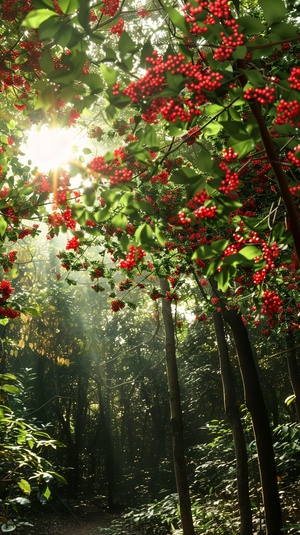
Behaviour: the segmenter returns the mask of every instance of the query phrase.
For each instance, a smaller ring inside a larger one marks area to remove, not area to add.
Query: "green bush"
[[[48,500],[51,494],[50,485],[55,479],[61,483],[66,483],[65,479],[53,469],[51,463],[46,460],[43,455],[47,447],[56,448],[62,444],[51,439],[49,435],[34,423],[27,421],[10,408],[10,398],[19,396],[20,392],[16,376],[10,374],[0,374],[0,381],[0,502],[1,512],[0,523],[2,531],[11,531],[16,527],[10,516],[18,511],[20,506],[28,506],[33,497],[38,498],[41,502]]]

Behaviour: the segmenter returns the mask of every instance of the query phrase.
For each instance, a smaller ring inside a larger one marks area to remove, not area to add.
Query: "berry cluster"
[[[133,281],[127,278],[127,279],[124,280],[119,282],[118,284],[118,288],[120,292],[128,290],[133,284]]]
[[[4,301],[8,299],[13,291],[15,289],[11,287],[10,282],[6,280],[2,280],[0,284],[0,293],[1,295],[0,300]]]
[[[300,127],[300,103],[296,100],[289,102],[282,99],[277,107],[277,116],[275,122],[275,124],[279,125],[289,123],[294,127]]]
[[[195,210],[194,214],[196,218],[197,219],[201,219],[214,218],[216,214],[217,208],[216,206],[210,206],[212,207],[205,206],[201,206]]]
[[[1,8],[3,20],[7,20],[13,22],[20,16],[24,18],[27,13],[33,9],[31,0],[24,0],[20,1],[16,0],[5,0],[3,3]]]
[[[263,294],[263,301],[261,313],[264,315],[272,316],[282,311],[282,301],[276,293],[276,292],[268,290],[265,290]]]
[[[222,31],[220,35],[222,39],[222,42],[219,48],[215,51],[214,55],[214,59],[218,61],[225,61],[230,58],[236,47],[243,45],[244,41],[244,35],[240,32],[239,27],[237,23],[234,19],[224,20],[224,25],[229,27],[232,34],[228,36]]]
[[[191,218],[187,216],[187,215],[184,211],[180,211],[178,214],[179,223],[182,225],[188,225],[192,222]]]
[[[120,4],[119,0],[104,0],[104,4],[100,10],[104,15],[107,15],[111,17],[115,15],[117,12],[119,8],[119,4]]]
[[[291,162],[291,163],[297,167],[300,167],[300,144],[294,148],[294,152],[290,151],[287,154],[287,156]],[[299,153],[299,157],[295,155]]]
[[[187,203],[187,207],[191,210],[196,210],[199,206],[200,205],[204,205],[204,202],[210,198],[205,189],[202,189],[194,195],[194,197]]]
[[[100,174],[104,176],[109,178],[111,185],[117,185],[121,183],[128,182],[131,180],[133,173],[134,172],[126,167],[120,168],[122,161],[125,157],[125,154],[123,148],[114,150],[114,154],[115,158],[109,165],[102,156],[98,156],[93,159],[89,164],[90,172]]]
[[[177,302],[181,299],[180,298],[176,292],[172,291],[166,291],[165,298],[166,301],[171,302]]]
[[[73,107],[71,111],[70,111],[68,123],[68,127],[72,126],[80,116],[80,114],[78,110],[74,107]]]
[[[111,309],[113,312],[117,312],[125,307],[125,305],[124,301],[120,300],[121,299],[118,299],[111,301]]]
[[[74,238],[69,239],[66,245],[66,250],[74,249],[75,253],[76,251],[77,253],[79,248],[80,242],[77,236],[72,237]]]
[[[151,13],[144,8],[140,8],[139,10],[138,8],[137,14],[140,18],[144,18],[148,16]]]
[[[35,179],[35,183],[36,191],[39,193],[50,193],[52,189],[50,181],[48,176],[44,174],[38,173]]]
[[[104,273],[104,269],[101,267],[95,267],[91,270],[90,274],[91,280],[97,279],[101,277],[103,277]]]
[[[158,182],[160,182],[163,184],[167,184],[168,182],[169,177],[169,173],[167,171],[163,171],[157,175],[151,177],[150,180],[151,183],[154,184]]]
[[[12,251],[8,253],[4,253],[2,258],[1,260],[1,264],[3,268],[4,272],[8,272],[13,266],[14,262],[16,261],[17,255],[18,254],[17,251]]]
[[[89,132],[87,136],[93,139],[97,139],[99,140],[104,134],[104,133],[101,127],[99,126],[93,126]]]
[[[191,122],[193,118],[202,113],[201,106],[208,101],[206,94],[207,91],[213,91],[220,87],[223,77],[220,73],[214,72],[198,63],[194,64],[186,59],[184,55],[180,53],[176,55],[169,55],[165,60],[156,53],[158,52],[153,52],[153,55],[146,60],[154,66],[147,70],[146,75],[136,82],[131,82],[122,92],[134,102],[145,101],[146,97],[155,96],[143,114],[143,119],[149,123],[154,123],[158,122],[157,116],[160,115],[166,120],[170,122],[175,122],[178,120],[186,122]],[[184,90],[181,94],[181,88],[177,97],[159,97],[159,95],[168,85],[168,72],[172,75],[182,75],[184,82]]]
[[[124,30],[124,20],[120,18],[117,23],[117,24],[113,26],[110,28],[110,32],[113,34],[115,34],[120,37],[122,34]]]
[[[186,137],[186,142],[188,146],[192,146],[196,141],[198,138],[202,133],[203,132],[199,129],[200,128],[196,126],[192,128],[184,138]]]
[[[293,67],[291,71],[290,78],[289,76],[288,80],[290,83],[290,87],[299,91],[300,91],[300,67]]]
[[[204,321],[208,321],[209,318],[208,317],[206,313],[203,313],[199,315],[196,315],[195,319],[197,319],[195,320],[201,322]]]
[[[10,307],[3,308],[5,307],[0,306],[0,316],[1,318],[6,317],[10,319],[14,319],[19,316],[20,316],[20,312],[15,310]]]
[[[64,223],[66,224],[67,228],[74,230],[76,227],[76,222],[72,217],[72,211],[70,207],[68,206],[62,214]]]
[[[155,301],[159,299],[163,295],[155,288],[149,292],[149,295],[151,299]]]
[[[232,162],[238,157],[238,153],[234,151],[235,150],[231,147],[227,148],[229,149],[223,149],[222,153],[223,157],[224,160],[228,162]]]
[[[244,99],[250,101],[254,100],[258,101],[261,105],[267,105],[273,103],[276,99],[276,89],[273,87],[265,86],[265,88],[251,88],[247,89],[244,93]]]
[[[231,171],[233,170],[229,169],[225,162],[220,162],[219,166],[224,172],[225,170],[225,177],[221,182],[221,186],[219,186],[218,190],[228,195],[233,191],[234,191],[238,190],[239,184],[239,174],[235,171]]]
[[[141,248],[133,246],[129,246],[129,251],[127,255],[125,260],[121,260],[118,266],[122,269],[126,269],[127,271],[131,271],[137,264],[138,262],[142,261],[146,254]]]

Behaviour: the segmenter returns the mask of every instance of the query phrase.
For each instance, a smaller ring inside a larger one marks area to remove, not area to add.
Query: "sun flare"
[[[71,159],[72,159],[73,149],[72,141],[74,140],[74,133],[71,129],[55,128],[51,128],[47,125],[45,125],[38,129],[33,127],[28,134],[27,141],[24,147],[24,153],[27,161],[31,161],[34,166],[37,167],[40,172],[47,172],[56,170],[57,168],[66,166]]]

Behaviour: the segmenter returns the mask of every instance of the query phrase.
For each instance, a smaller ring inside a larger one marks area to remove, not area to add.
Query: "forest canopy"
[[[6,374],[31,369],[35,402],[27,396],[18,403],[25,410],[26,403],[44,426],[50,422],[56,440],[67,445],[67,454],[59,453],[62,466],[85,466],[68,477],[75,495],[89,478],[104,478],[109,506],[114,507],[116,481],[141,461],[153,498],[157,498],[154,482],[178,493],[183,534],[208,533],[192,511],[189,486],[194,504],[208,494],[204,472],[210,462],[202,448],[209,436],[214,453],[231,429],[237,473],[235,480],[241,535],[264,529],[267,535],[280,535],[283,530],[299,529],[299,513],[286,512],[278,485],[286,477],[285,493],[291,482],[289,469],[279,477],[275,436],[285,436],[281,425],[290,425],[289,456],[294,446],[300,415],[300,382],[297,357],[300,324],[299,275],[300,244],[299,187],[300,66],[299,3],[286,0],[215,0],[169,1],[5,0],[1,2],[0,80],[0,260],[2,271],[0,286],[0,319],[4,348],[1,363],[4,391],[19,397]],[[144,409],[151,423],[148,440],[157,442],[153,461],[144,444],[141,413]],[[248,473],[250,441],[254,441],[259,462],[254,476]],[[216,410],[202,379],[208,373],[210,389],[220,405]],[[255,485],[261,485],[261,502],[253,506],[251,494]],[[13,417],[4,395],[5,429]],[[198,417],[208,433],[192,433]],[[172,446],[166,438],[168,418],[171,414]],[[172,480],[169,462],[172,448],[176,482]],[[87,425],[91,431],[86,441],[78,438]],[[253,523],[262,508],[265,525]],[[182,440],[184,420],[188,430],[185,451]],[[214,421],[227,421],[215,434]],[[137,422],[137,449],[131,427]],[[86,453],[100,444],[90,462]],[[292,472],[299,485],[299,467]],[[158,354],[165,354],[165,367]],[[99,468],[103,461],[107,476]]]

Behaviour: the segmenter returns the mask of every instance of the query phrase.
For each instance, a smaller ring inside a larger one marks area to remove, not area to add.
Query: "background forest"
[[[300,533],[300,457],[299,292],[300,226],[299,207],[300,127],[299,3],[286,0],[210,0],[137,2],[133,0],[2,0],[0,42],[0,336],[0,471],[1,530],[28,533],[32,513],[63,507],[69,511],[84,503],[91,503],[101,511],[118,515],[110,527],[99,527],[99,533],[176,534],[276,535]]]

